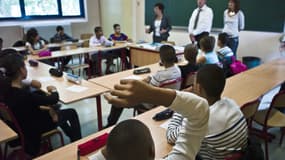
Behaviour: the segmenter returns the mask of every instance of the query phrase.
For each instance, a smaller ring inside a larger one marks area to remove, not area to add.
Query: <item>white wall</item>
[[[126,34],[130,37],[134,37],[135,31],[133,26],[135,21],[134,19],[135,17],[133,7],[134,0],[100,0],[101,8],[102,28],[103,26],[104,34],[108,37],[111,33],[115,32],[113,30],[113,24],[117,23],[121,25],[122,32]]]
[[[3,47],[6,48],[11,46],[17,41],[22,39],[23,35],[23,31],[22,27],[18,26],[13,26],[11,27],[0,27],[0,36],[3,40]]]
[[[280,57],[279,45],[280,45],[278,40],[282,34],[280,33],[261,32],[249,31],[242,31],[240,34],[240,43],[238,51],[238,57],[240,58],[244,56],[256,56],[262,58],[263,61],[268,61],[272,59]],[[141,40],[152,41],[152,36],[144,33],[145,27],[144,22],[145,16],[144,11],[145,13],[145,0],[136,0],[139,5],[137,5],[136,11],[136,22],[133,22],[137,24],[136,29],[136,33],[137,37],[136,40]],[[169,40],[174,41],[175,41],[177,45],[184,45],[190,42],[186,30],[172,30],[170,34]],[[213,33],[215,37],[218,34]]]

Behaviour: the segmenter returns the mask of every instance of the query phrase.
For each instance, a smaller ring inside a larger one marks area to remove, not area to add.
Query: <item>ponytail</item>
[[[7,49],[0,52],[0,100],[4,97],[7,92],[8,92],[11,85],[12,80],[16,79],[18,76],[21,68],[25,66],[24,59],[16,50],[12,49]]]

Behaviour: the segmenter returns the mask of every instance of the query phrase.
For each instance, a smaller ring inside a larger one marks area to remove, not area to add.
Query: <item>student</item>
[[[245,17],[243,13],[240,9],[240,0],[229,0],[228,5],[228,10],[227,8],[224,12],[224,25],[223,32],[227,33],[230,37],[229,38],[228,46],[231,48],[234,53],[235,57],[236,57],[237,50],[239,42],[239,32],[244,29],[245,25]]]
[[[131,41],[133,40],[129,39],[127,35],[123,33],[121,33],[121,28],[119,24],[115,24],[113,25],[114,33],[110,35],[109,39],[113,41],[114,43],[118,42]],[[113,51],[113,55],[114,57],[112,58],[116,58],[120,56],[121,54],[121,49],[119,50],[115,50]],[[126,56],[129,57],[130,57],[130,53],[128,49],[125,49]],[[127,59],[125,60],[127,64],[127,68],[130,68],[131,66]]]
[[[26,36],[26,45],[28,48],[28,52],[31,54],[35,54],[33,55],[40,53],[42,51],[48,50],[48,48],[45,41],[42,39],[40,37],[37,30],[34,28],[32,28],[28,30]]]
[[[234,54],[231,49],[227,46],[228,42],[228,34],[226,33],[220,33],[218,37],[218,47],[221,49],[217,50],[218,57],[220,62],[222,63],[225,74],[228,78],[231,75],[230,64],[232,64],[232,59],[234,55]]]
[[[194,85],[194,88],[199,86],[200,90],[196,91],[198,95],[207,99],[209,105],[210,113],[208,125],[208,130],[207,134],[202,142],[202,145],[199,154],[203,160],[212,159],[220,160],[224,160],[226,156],[228,156],[235,151],[240,151],[246,148],[247,144],[247,124],[242,112],[241,112],[240,108],[233,100],[226,98],[221,98],[222,93],[226,82],[222,69],[216,65],[206,65],[199,70],[197,76],[197,86]],[[185,133],[184,124],[182,123],[192,123],[179,114],[175,112],[168,126],[167,133],[167,141],[172,144],[174,144],[181,139],[180,134]]]
[[[2,51],[3,45],[3,40],[0,36],[0,51]]]
[[[58,125],[70,139],[73,142],[81,138],[80,124],[77,113],[74,109],[56,110],[53,106],[58,103],[59,97],[58,93],[55,87],[51,86],[47,87],[48,94],[44,93],[41,91],[31,91],[29,87],[27,89],[23,82],[27,76],[27,71],[23,57],[14,50],[10,49],[2,51],[0,58],[0,79],[1,93],[4,102],[9,108],[15,116],[20,126],[24,136],[25,142],[25,149],[26,153],[32,156],[38,155],[40,150],[41,134],[51,130],[56,129]],[[40,87],[40,84],[36,84],[32,82],[30,85]],[[47,110],[41,110],[42,106],[47,106],[43,108]]]
[[[141,122],[132,118],[131,120],[127,120],[120,123],[114,127],[110,133],[107,141],[106,148],[105,148],[98,152],[92,160],[106,160],[104,159],[111,160],[155,160],[155,148],[153,140],[149,129]]]
[[[122,33],[121,32],[121,28],[119,24],[115,24],[113,25],[114,33],[110,35],[110,40],[115,41],[126,41],[128,40],[128,36],[126,34]]]
[[[156,87],[149,85],[143,81],[133,80],[121,80],[120,84],[115,86],[115,90],[111,90],[111,95],[105,95],[106,100],[115,106],[121,107],[134,106],[141,103],[146,103],[167,106],[171,109],[181,114],[186,118],[187,118],[189,123],[182,123],[185,125],[180,133],[179,137],[176,142],[172,150],[169,154],[165,159],[168,160],[194,160],[200,148],[202,140],[203,140],[208,130],[209,107],[207,101],[203,98],[191,93],[178,91]]]
[[[213,17],[213,12],[211,8],[207,6],[207,0],[197,0],[197,6],[198,6],[193,12],[189,21],[188,29],[190,40],[193,43],[197,43],[198,47],[199,49],[200,47],[200,40],[205,36],[209,36],[210,30],[211,32]]]
[[[219,61],[217,54],[212,50],[214,50],[215,42],[215,38],[211,36],[206,36],[200,40],[200,43],[201,49],[204,53],[204,56],[199,57],[199,59],[197,61],[198,64],[215,64],[219,65],[220,64]]]
[[[162,84],[170,80],[181,78],[181,72],[178,66],[174,64],[178,61],[177,60],[176,53],[174,48],[173,47],[168,45],[165,45],[160,47],[160,56],[161,62],[162,62],[165,69],[158,72],[151,76],[150,76],[143,80],[153,86],[159,87]],[[106,127],[112,126],[112,125],[116,124],[123,110],[123,108],[119,108],[115,106],[112,106],[110,113],[108,117],[108,123]],[[152,106],[154,105],[145,104],[144,105],[140,105],[136,106],[139,110],[148,110],[154,107]],[[181,88],[177,88],[178,90]]]
[[[51,43],[61,43],[65,41],[71,41],[75,40],[64,32],[64,28],[61,26],[57,26],[56,29],[57,33],[54,35],[55,36],[51,38]],[[66,66],[70,61],[72,58],[72,56],[66,56],[68,57],[64,57],[60,58],[62,63],[62,66]],[[54,50],[60,50],[60,47],[56,48],[52,49]]]
[[[61,26],[57,26],[56,29],[57,32],[52,39],[52,43],[61,43],[65,41],[71,41],[74,39],[68,35],[64,32],[64,28]]]
[[[103,32],[102,27],[98,26],[94,28],[95,35],[90,38],[89,42],[89,46],[91,47],[95,47],[109,45],[113,45],[113,42],[108,40],[103,34]],[[113,60],[111,54],[110,56],[109,52],[102,52],[102,58],[106,58],[107,60],[106,65],[106,74],[113,73],[110,71],[110,67],[113,63]],[[92,61],[96,63],[94,64],[98,64],[98,58],[96,53],[92,53],[91,56]],[[101,65],[100,63],[99,65]]]
[[[190,74],[192,72],[196,72],[198,69],[198,64],[197,66],[196,61],[198,53],[198,49],[196,45],[192,44],[189,44],[185,46],[184,52],[184,56],[188,63],[186,65],[180,66],[179,67],[181,71],[182,78],[185,80],[189,73]]]

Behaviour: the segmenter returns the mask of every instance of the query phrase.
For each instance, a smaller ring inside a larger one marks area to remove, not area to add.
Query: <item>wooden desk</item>
[[[133,72],[136,69],[131,69],[129,70],[128,70],[112,74],[104,76],[91,79],[89,81],[98,85],[100,85],[106,88],[113,89],[113,87],[115,84],[119,84],[121,79],[129,77],[134,75]],[[151,69],[151,73],[143,74],[139,75],[135,75],[138,76],[142,79],[146,78],[147,77],[151,74],[155,73],[159,70],[164,68],[158,65],[160,64],[156,63],[155,64],[149,65],[140,68],[150,67],[149,68]],[[137,69],[139,68],[135,68]]]
[[[151,119],[157,113],[165,109],[164,107],[158,107],[136,117],[135,118],[147,125],[151,132],[155,145],[155,154],[157,159],[162,158],[168,154],[171,150],[172,146],[167,143],[166,137],[166,133],[165,129],[161,128],[160,125],[165,122],[163,121],[157,122]],[[107,132],[110,132],[111,128],[109,128],[96,133],[91,135],[78,141],[71,144],[65,146],[47,154],[37,158],[35,159],[38,160],[77,160],[77,146],[87,141],[95,138]],[[80,159],[82,160],[86,160],[89,158],[85,157],[81,157]]]
[[[0,121],[0,144],[3,143],[4,143],[17,138],[18,136],[16,132],[15,132],[1,120]]]
[[[47,47],[50,48],[55,48],[67,46],[74,45],[81,46],[84,42],[85,41],[87,40],[80,40],[77,42],[69,42],[55,43],[51,43],[47,44]]]
[[[46,87],[51,85],[56,87],[58,91],[59,95],[61,101],[66,104],[78,101],[84,99],[92,97],[96,97],[97,108],[98,120],[98,128],[102,130],[102,118],[101,103],[101,99],[100,95],[105,92],[110,90],[99,85],[94,84],[85,80],[82,80],[82,84],[78,85],[68,81],[65,76],[66,75],[64,72],[64,76],[59,78],[55,77],[51,77],[49,73],[49,69],[53,67],[40,62],[38,67],[31,67],[27,64],[28,73],[28,77],[32,79],[41,81],[43,90],[47,91],[46,90]],[[67,89],[70,87],[82,87],[86,88],[82,91],[72,91]]]
[[[278,59],[265,64],[263,64],[257,67],[244,72],[227,79],[225,88],[223,94],[223,96],[225,96],[233,99],[241,106],[246,103],[254,100],[262,96],[275,87],[279,85],[285,81],[285,75],[284,77],[285,69],[285,59]]]
[[[144,66],[156,63],[160,61],[160,57],[159,52],[156,48],[156,47],[149,44],[150,45],[145,44],[139,45],[133,44],[135,45],[129,45],[130,49],[131,64],[135,66]],[[176,52],[178,56],[183,54],[183,50],[181,49],[176,49]]]

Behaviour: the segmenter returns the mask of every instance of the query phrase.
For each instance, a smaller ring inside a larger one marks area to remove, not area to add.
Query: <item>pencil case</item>
[[[80,156],[84,156],[93,152],[101,148],[106,145],[108,137],[109,134],[107,133],[104,134],[99,136],[82,144],[78,145],[78,149]]]

